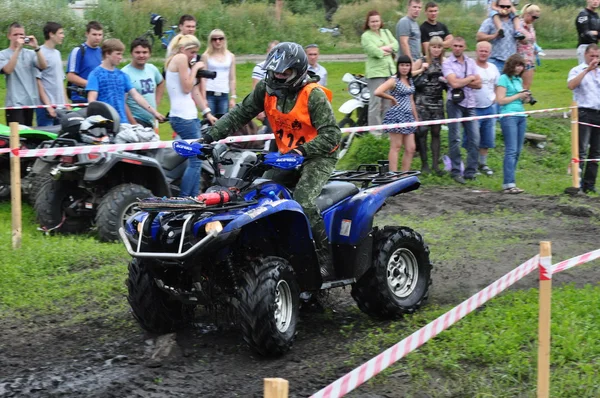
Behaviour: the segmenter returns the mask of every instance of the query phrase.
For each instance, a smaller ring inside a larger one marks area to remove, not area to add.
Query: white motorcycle
[[[364,126],[368,125],[368,111],[370,95],[366,80],[363,75],[355,74],[345,73],[341,80],[348,84],[347,90],[353,98],[346,101],[340,106],[339,111],[345,115],[343,119],[338,124],[339,128],[350,127]],[[361,135],[366,132],[357,132],[344,135],[341,144],[341,150],[339,156],[340,159],[345,155],[350,146],[355,135]],[[352,118],[356,110],[356,121]]]

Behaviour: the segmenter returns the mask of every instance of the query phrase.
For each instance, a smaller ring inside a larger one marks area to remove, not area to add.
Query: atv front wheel
[[[96,223],[98,230],[99,239],[106,242],[118,240],[118,231],[124,224],[129,216],[133,214],[136,203],[141,199],[147,198],[152,196],[152,192],[142,186],[134,184],[121,184],[109,190],[105,196],[101,199],[96,216]]]
[[[244,274],[239,297],[239,313],[244,339],[251,348],[264,356],[279,356],[290,350],[295,338],[299,308],[299,288],[293,268],[285,259],[277,257],[265,257],[254,262]]]
[[[378,231],[374,242],[373,265],[358,282],[353,285],[351,293],[359,308],[368,315],[380,318],[389,319],[408,313],[414,313],[424,302],[428,296],[431,279],[430,274],[432,266],[429,259],[429,251],[420,234],[407,227],[386,227],[382,230]]]
[[[43,228],[57,231],[61,233],[70,234],[82,233],[91,227],[92,218],[85,215],[77,215],[77,208],[86,197],[87,193],[84,189],[77,187],[76,183],[71,181],[49,181],[38,190],[35,205],[35,210],[38,221]]]
[[[143,261],[135,258],[129,264],[129,273],[127,281],[128,293],[127,299],[132,309],[134,316],[142,328],[153,333],[163,334],[180,330],[193,320],[195,305],[185,304],[178,300],[171,297],[157,286],[155,281],[148,268]]]

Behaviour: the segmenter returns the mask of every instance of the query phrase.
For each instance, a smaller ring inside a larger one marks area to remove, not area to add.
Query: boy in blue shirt
[[[101,24],[96,21],[90,21],[86,26],[86,42],[73,49],[69,55],[67,63],[67,92],[73,103],[82,103],[86,101],[85,96],[79,94],[74,90],[86,87],[89,74],[102,62],[102,52],[100,46],[103,39],[103,29]]]

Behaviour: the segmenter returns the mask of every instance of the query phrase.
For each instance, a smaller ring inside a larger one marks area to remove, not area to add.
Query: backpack
[[[78,91],[80,87],[74,84],[68,82],[67,87],[67,93],[70,100],[73,100],[73,95]],[[85,55],[86,48],[84,44],[79,45],[80,51],[79,59],[80,63],[84,61],[83,60]]]

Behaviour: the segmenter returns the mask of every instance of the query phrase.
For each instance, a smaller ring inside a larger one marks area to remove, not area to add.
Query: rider
[[[294,198],[303,208],[312,228],[323,278],[330,278],[333,274],[328,242],[323,220],[314,202],[333,171],[337,160],[337,152],[341,138],[341,131],[337,125],[331,103],[331,92],[316,83],[317,79],[307,74],[308,66],[307,55],[300,44],[289,42],[283,42],[274,47],[269,53],[263,67],[266,71],[266,76],[243,101],[217,122],[203,138],[204,142],[211,142],[225,137],[237,130],[254,118],[259,113],[264,111],[272,127],[279,152],[297,154],[305,157],[298,181],[294,190]]]

